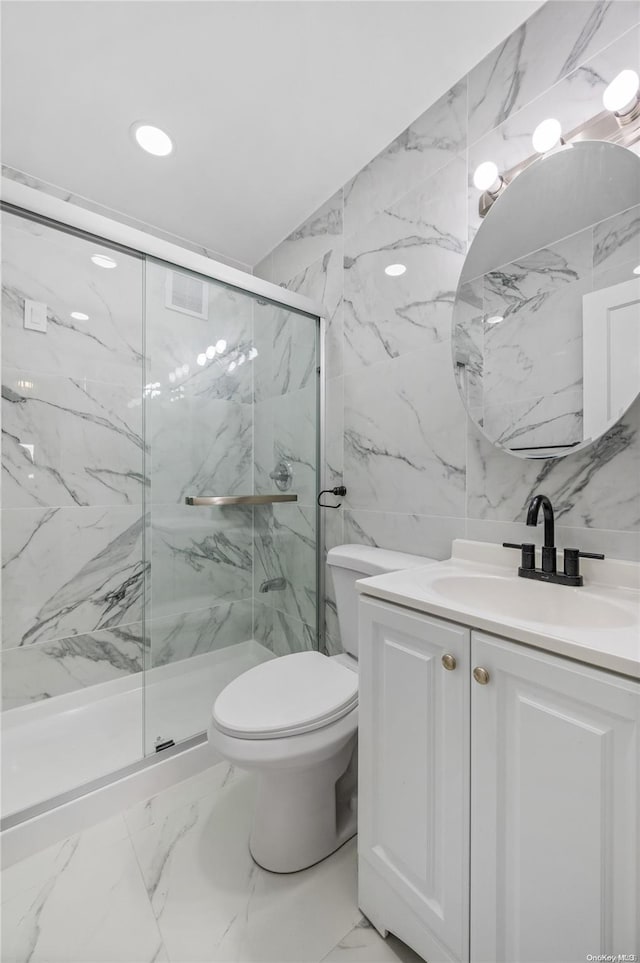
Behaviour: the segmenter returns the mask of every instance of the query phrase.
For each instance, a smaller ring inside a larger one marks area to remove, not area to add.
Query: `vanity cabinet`
[[[393,931],[428,961],[583,963],[590,955],[640,953],[640,683],[395,605],[364,597],[360,603],[360,811],[359,860],[361,909],[381,932]],[[453,655],[456,667],[446,669],[442,656]]]

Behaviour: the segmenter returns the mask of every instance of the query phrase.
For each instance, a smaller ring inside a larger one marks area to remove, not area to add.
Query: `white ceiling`
[[[87,2],[6,0],[2,4],[2,162],[252,266],[540,5],[540,0],[323,0],[312,2],[272,0],[132,0]],[[171,157],[161,160],[142,153],[130,137],[130,124],[142,118],[170,132],[177,148]]]

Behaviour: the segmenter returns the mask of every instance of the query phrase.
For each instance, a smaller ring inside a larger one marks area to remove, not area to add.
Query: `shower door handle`
[[[295,494],[267,494],[263,495],[225,496],[186,496],[185,500],[185,504],[191,506],[217,506],[260,505],[285,502],[296,502],[299,497]]]

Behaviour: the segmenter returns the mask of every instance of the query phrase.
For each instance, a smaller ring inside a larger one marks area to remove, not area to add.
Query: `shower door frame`
[[[326,485],[325,444],[325,340],[327,311],[322,303],[168,241],[3,176],[1,180],[1,210],[48,224],[52,227],[144,258],[150,257],[174,267],[182,268],[284,308],[292,309],[316,321],[316,399],[318,419],[316,437],[316,495]],[[152,786],[147,777],[158,764],[175,762],[179,780],[206,767],[206,736],[205,731],[186,739],[157,755],[144,755],[136,762],[4,817],[0,822],[0,831],[14,830],[36,817],[59,814],[64,823],[70,816],[59,808],[78,803],[98,791],[113,787],[112,798],[121,806],[122,791],[129,777],[142,776],[142,787]],[[324,647],[325,545],[325,520],[316,500],[316,643],[319,650]],[[143,334],[146,334],[146,317],[143,316]],[[188,754],[192,759],[191,767],[187,761]],[[157,781],[151,791],[159,789]],[[176,780],[169,777],[167,785]],[[165,768],[165,782],[169,771]]]

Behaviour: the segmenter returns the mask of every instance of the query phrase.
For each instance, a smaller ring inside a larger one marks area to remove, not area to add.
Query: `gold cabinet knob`
[[[485,668],[481,667],[475,667],[473,670],[473,676],[475,680],[478,684],[484,685],[488,684],[490,678],[489,673]]]
[[[455,670],[457,664],[456,659],[452,654],[446,654],[442,656],[442,664],[446,670],[452,671]]]

